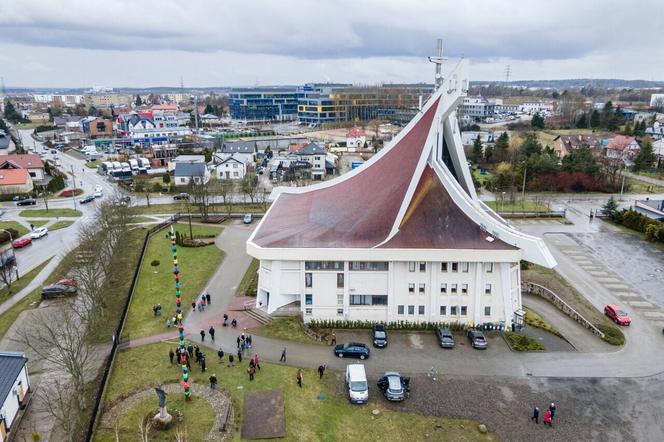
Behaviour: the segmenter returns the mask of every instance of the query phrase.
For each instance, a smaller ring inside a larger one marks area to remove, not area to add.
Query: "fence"
[[[522,284],[522,291],[531,294],[539,296],[549,301],[560,310],[585,328],[601,338],[604,338],[605,334],[596,327],[588,320],[570,306],[553,292],[545,287],[531,282],[524,281]]]
[[[92,440],[100,408],[104,395],[106,386],[118,348],[121,343],[120,339],[126,318],[129,306],[132,299],[140,272],[144,256],[150,237],[155,233],[170,225],[178,219],[178,215],[175,215],[169,220],[149,229],[145,236],[139,257],[139,263],[134,272],[125,305],[122,311],[118,325],[112,337],[112,344],[111,351],[106,361],[100,385],[99,385],[91,416],[88,425],[84,439],[88,442]]]
[[[566,210],[560,210],[556,211],[547,211],[543,212],[531,211],[498,211],[499,215],[505,218],[564,218],[566,217]]]

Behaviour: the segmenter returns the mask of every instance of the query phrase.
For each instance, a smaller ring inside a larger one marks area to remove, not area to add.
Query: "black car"
[[[386,329],[384,324],[374,324],[372,328],[372,341],[374,346],[380,348],[384,348],[387,346],[388,342]]]
[[[175,200],[189,200],[190,197],[189,194],[185,193],[180,193],[173,196],[174,201]]]
[[[472,347],[476,349],[485,349],[488,347],[488,343],[484,335],[481,331],[477,330],[469,330],[467,334]]]
[[[396,372],[386,372],[383,377],[380,378],[377,385],[384,395],[387,400],[392,401],[401,401],[405,400],[410,390],[410,378],[404,377]]]
[[[341,358],[346,357],[353,357],[358,358],[363,360],[369,357],[370,352],[368,346],[362,343],[354,343],[350,342],[352,343],[347,343],[336,345],[334,351],[335,355]]]
[[[454,348],[455,344],[454,337],[450,329],[441,327],[435,328],[435,330],[438,341],[441,348]]]
[[[74,296],[77,292],[77,288],[75,287],[62,284],[53,284],[42,288],[42,292],[41,295],[42,299],[48,299],[67,296]]]
[[[37,201],[35,199],[31,198],[27,198],[17,202],[16,205],[19,206],[36,205],[37,203]]]
[[[91,202],[95,200],[95,199],[94,195],[88,195],[82,198],[81,198],[79,202],[82,204],[90,203]]]

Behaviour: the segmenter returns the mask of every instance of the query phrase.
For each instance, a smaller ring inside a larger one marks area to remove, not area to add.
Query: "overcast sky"
[[[329,81],[363,83],[433,81],[433,67],[425,60],[434,50],[436,37],[444,38],[445,56],[470,58],[472,80],[504,80],[506,65],[511,65],[511,79],[609,78],[664,80],[664,0],[465,0],[129,0],[0,0],[0,73],[8,87],[178,86],[182,75],[185,86],[245,86]]]

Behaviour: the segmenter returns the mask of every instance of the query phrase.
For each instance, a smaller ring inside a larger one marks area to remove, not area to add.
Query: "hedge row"
[[[633,210],[614,211],[611,215],[611,219],[615,222],[631,229],[644,233],[649,241],[658,242],[664,242],[664,222],[654,220]]]
[[[483,330],[496,330],[500,328],[499,324],[490,323],[474,324],[470,322],[466,323],[448,322],[423,322],[393,321],[385,323],[387,329],[396,330],[433,330],[438,327],[448,328],[453,331],[465,331],[470,329]],[[366,320],[311,320],[305,324],[312,329],[369,329],[378,322]]]

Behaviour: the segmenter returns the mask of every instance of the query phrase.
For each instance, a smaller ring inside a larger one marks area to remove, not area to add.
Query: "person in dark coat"
[[[549,407],[550,412],[551,416],[551,419],[553,419],[555,415],[556,409],[556,407],[554,403],[552,402]]]
[[[208,334],[209,334],[213,342],[214,340],[215,334],[215,330],[213,326],[210,326],[209,331],[208,329]]]
[[[238,350],[237,355],[239,363],[243,362],[242,361],[242,351],[240,350]]]
[[[319,375],[319,379],[322,379],[323,376],[325,371],[325,365],[320,365],[318,368]]]
[[[210,385],[211,390],[216,390],[217,380],[216,373],[209,377]]]
[[[200,363],[201,367],[201,371],[204,372],[206,371],[206,364],[205,357],[202,357]]]
[[[536,424],[540,423],[539,422],[539,415],[540,411],[538,407],[536,405],[533,410],[533,413],[531,417],[531,421],[535,421]]]
[[[200,332],[201,337],[201,341],[204,342],[206,332],[205,334],[205,332],[202,328]]]
[[[205,297],[208,305],[211,305],[211,295],[207,292],[206,291]]]
[[[301,369],[298,369],[297,374],[297,381],[298,385],[300,388],[302,387],[303,373]]]
[[[237,347],[240,348],[241,339],[240,336],[238,336],[236,342],[237,340]]]
[[[170,364],[173,365],[173,361],[174,361],[175,354],[172,349],[169,349],[169,356]]]
[[[233,366],[234,358],[233,354],[229,354],[228,358],[229,362],[228,366],[231,367]]]
[[[280,358],[280,362],[285,362],[286,360],[286,347],[284,347],[282,351],[281,357]]]
[[[247,371],[249,375],[249,381],[253,381],[254,379],[255,369],[254,367],[250,365]]]
[[[218,355],[220,362],[223,362],[224,352],[221,348],[220,348],[217,354],[218,354]]]
[[[192,307],[192,310],[195,311],[196,309],[196,301],[194,300],[193,299],[191,303]]]
[[[190,358],[193,357],[194,351],[194,347],[190,344],[187,348],[188,353]]]

